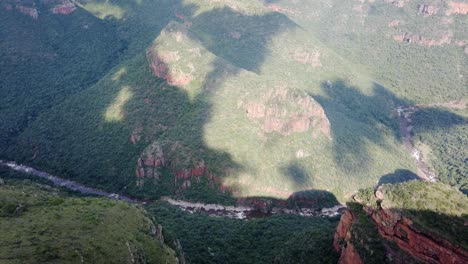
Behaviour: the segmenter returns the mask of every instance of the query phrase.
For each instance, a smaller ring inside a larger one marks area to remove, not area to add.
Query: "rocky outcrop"
[[[161,170],[165,167],[170,168],[174,177],[174,185],[180,190],[191,188],[193,181],[200,182],[201,177],[206,177],[213,186],[215,188],[222,192],[233,191],[227,186],[223,184],[221,179],[208,170],[208,168],[205,164],[204,160],[190,155],[191,151],[177,142],[163,141],[165,142],[155,142],[145,149],[137,161],[136,171],[135,173],[137,178],[136,185],[140,186],[144,185],[145,179],[152,179],[159,180],[161,176]]]
[[[188,84],[192,81],[194,77],[189,73],[184,72],[179,69],[171,68],[170,64],[179,60],[180,58],[177,52],[167,52],[155,51],[155,47],[151,47],[147,52],[147,58],[154,75],[167,81],[168,85],[179,86],[183,86]]]
[[[39,14],[38,10],[34,7],[28,7],[20,5],[17,5],[16,8],[17,11],[21,13],[29,16],[34,19],[38,19],[39,15]]]
[[[9,11],[14,10],[25,15],[29,16],[34,19],[38,19],[41,11],[48,9],[50,13],[57,14],[62,14],[64,15],[72,13],[76,10],[76,6],[73,1],[69,0],[9,0],[5,0],[0,3],[3,8]]]
[[[468,14],[468,3],[464,2],[456,2],[452,1],[447,4],[449,4],[449,8],[446,13],[447,15],[460,14],[464,15]]]
[[[273,11],[290,15],[298,14],[296,13],[298,12],[289,8],[283,7],[277,4],[266,4],[265,6],[269,9]]]
[[[254,101],[250,101],[241,104],[249,118],[260,125],[263,131],[267,133],[276,132],[282,135],[287,136],[296,133],[306,132],[312,129],[312,136],[317,138],[317,132],[320,132],[331,140],[331,130],[330,123],[323,109],[313,98],[308,95],[282,88],[270,90],[259,99]]]
[[[450,44],[452,40],[453,34],[453,33],[449,31],[441,33],[439,38],[429,38],[416,34],[415,34],[408,32],[406,33],[393,36],[394,40],[398,42],[405,42],[409,44],[417,44],[423,46],[431,47],[432,46],[441,46],[445,44]]]
[[[399,20],[392,20],[388,25],[388,27],[396,27],[400,25],[401,23],[401,21]]]
[[[386,239],[395,242],[399,248],[405,251],[416,258],[428,263],[468,263],[468,252],[467,252],[445,240],[428,233],[422,231],[413,226],[413,222],[408,218],[404,216],[399,212],[395,210],[378,208],[377,210],[367,210],[378,229],[380,235]]]
[[[300,62],[298,63],[309,65],[315,68],[316,67],[321,67],[322,65],[320,59],[320,52],[315,50],[311,51],[308,51],[300,48],[295,50],[294,57],[295,61]]]
[[[384,0],[384,2],[389,3],[395,6],[400,8],[404,7],[405,3],[410,0]]]
[[[416,226],[410,218],[404,214],[402,210],[391,208],[386,208],[385,193],[380,187],[372,197],[365,206],[350,206],[351,209],[343,215],[337,227],[334,237],[334,246],[337,252],[341,253],[340,263],[360,263],[367,258],[358,254],[365,248],[372,248],[373,246],[365,241],[375,241],[377,237],[382,239],[383,251],[386,259],[399,263],[412,263],[416,262],[433,263],[448,263],[457,264],[468,263],[468,252],[459,246],[455,245],[449,241],[426,230]],[[369,221],[367,225],[373,226],[377,229],[371,228],[362,229],[362,223],[358,229],[357,225],[364,220]],[[364,203],[361,199],[357,197],[355,199],[360,203]],[[370,232],[375,233],[374,238],[369,237]],[[354,216],[360,214],[359,222]],[[359,246],[361,251],[354,250]],[[369,218],[362,219],[365,215]]]
[[[419,6],[418,4],[418,15],[429,16],[436,14],[438,12],[439,8],[436,7],[436,6],[424,4],[420,4]]]
[[[52,13],[57,14],[62,14],[64,15],[69,14],[75,11],[76,9],[76,8],[75,4],[67,0],[63,0],[60,4],[56,6],[51,9]]]
[[[338,225],[334,236],[334,240],[333,244],[336,251],[340,253],[339,264],[358,264],[363,263],[359,255],[354,248],[351,242],[351,229],[355,218],[353,214],[350,210],[347,210],[342,216],[340,221]]]

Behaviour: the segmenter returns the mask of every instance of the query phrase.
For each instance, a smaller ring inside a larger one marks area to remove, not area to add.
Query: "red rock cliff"
[[[343,264],[358,264],[363,263],[359,255],[358,255],[350,241],[351,237],[351,233],[350,231],[354,221],[356,220],[352,212],[348,209],[343,215],[337,227],[334,237],[334,243],[335,250],[341,254],[338,263]]]
[[[375,210],[365,207],[364,209],[376,226],[380,236],[387,240],[395,243],[400,249],[416,259],[428,263],[448,263],[457,264],[468,263],[468,252],[454,245],[448,241],[417,229],[414,226],[412,221],[396,210],[379,208]],[[355,250],[351,242],[351,229],[355,220],[353,213],[348,210],[342,217],[335,233],[334,238],[334,247],[341,255],[338,263],[363,263],[362,260]],[[387,255],[393,255],[392,252],[387,252]]]
[[[416,229],[413,225],[412,221],[394,210],[386,210],[381,208],[376,210],[367,210],[376,225],[381,236],[396,243],[398,247],[414,257],[428,263],[468,263],[468,252],[467,252],[445,240]]]

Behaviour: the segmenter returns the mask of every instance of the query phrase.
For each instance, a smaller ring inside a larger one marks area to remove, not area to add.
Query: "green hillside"
[[[180,240],[185,254],[185,258],[188,263],[218,263],[222,262],[235,263],[271,263],[275,260],[280,263],[336,263],[338,257],[332,246],[334,232],[339,218],[310,218],[290,215],[276,216],[265,218],[251,219],[247,221],[242,220],[211,217],[201,214],[188,214],[163,203],[151,204],[146,208],[163,226]]]
[[[44,170],[109,190],[156,198],[162,195],[175,195],[195,200],[233,202],[233,198],[262,196],[285,199],[294,192],[311,189],[331,191],[343,202],[360,188],[374,186],[381,176],[400,170],[416,171],[415,163],[401,142],[396,111],[397,106],[466,98],[466,56],[463,51],[466,17],[453,11],[450,3],[424,3],[434,9],[419,9],[420,1],[407,1],[400,7],[389,2],[337,1],[330,2],[286,1],[155,1],[77,1],[74,12],[66,15],[50,13],[50,6],[32,1],[32,6],[40,11],[36,19],[12,10],[2,9],[2,33],[13,43],[29,37],[38,43],[27,47],[15,47],[28,60],[48,48],[55,58],[52,62],[39,58],[37,64],[5,64],[14,74],[5,73],[2,129],[5,135],[0,157],[33,165]],[[31,34],[16,35],[8,30],[23,26]],[[43,83],[30,78],[33,69],[46,78]],[[10,48],[2,52],[6,62],[16,57]],[[54,23],[63,20],[68,23],[52,34]],[[29,90],[33,103],[17,99]],[[49,72],[68,79],[54,81]],[[91,44],[87,37],[99,37],[99,43]],[[53,44],[57,36],[68,39]],[[440,127],[436,121],[429,131]],[[466,127],[463,122],[452,127]]]
[[[287,205],[289,209],[313,208],[344,203],[356,194],[375,206],[373,188],[381,185],[390,206],[402,210],[420,227],[464,247],[466,235],[460,224],[466,218],[463,193],[468,190],[467,152],[468,2],[459,0],[329,0],[325,1],[287,0],[0,0],[0,159],[26,165],[85,185],[150,201],[146,208],[100,198],[86,198],[29,182],[18,182],[16,173],[0,167],[0,176],[8,180],[0,186],[0,263],[48,262],[139,263],[176,262],[176,237],[180,239],[188,263],[272,263],[334,263],[339,259],[332,249],[332,237],[339,219],[282,215],[261,219],[235,220],[187,213],[157,200],[163,196],[215,204],[242,204],[266,209],[274,205]],[[363,204],[351,203],[357,218],[354,241],[364,260],[384,261],[387,244],[382,242],[373,223],[362,210]],[[422,161],[443,183],[413,182],[397,185],[385,184],[419,178]],[[154,236],[155,220],[165,226],[166,244]]]
[[[429,162],[432,168],[436,171],[440,181],[457,187],[465,193],[468,189],[468,168],[467,163],[468,149],[460,146],[466,146],[468,143],[467,117],[468,115],[467,110],[455,110],[439,112],[435,109],[423,109],[413,114],[414,132],[423,154]],[[434,126],[438,126],[438,129],[433,129]]]
[[[166,244],[157,237],[162,235],[161,231],[141,208],[122,202],[117,202],[104,198],[80,198],[67,195],[48,186],[9,180],[5,182],[2,179],[0,189],[0,258],[0,263],[77,263],[82,262],[105,263],[177,263],[173,242],[166,240]]]

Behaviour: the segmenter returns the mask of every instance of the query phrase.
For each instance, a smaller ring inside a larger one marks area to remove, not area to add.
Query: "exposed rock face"
[[[189,84],[193,80],[193,76],[189,73],[186,73],[179,69],[175,69],[170,67],[170,63],[178,61],[180,58],[177,52],[167,52],[155,51],[155,47],[151,47],[147,52],[147,58],[155,76],[166,80],[169,85],[179,86],[183,86]]]
[[[419,5],[418,6],[418,15],[429,16],[436,14],[438,12],[438,8],[434,6],[431,5],[421,4]]]
[[[140,141],[141,137],[142,128],[140,127],[138,127],[134,129],[130,137],[130,141],[133,143],[131,144],[135,144]]]
[[[205,164],[204,160],[191,156],[189,150],[177,142],[155,142],[144,150],[137,162],[136,171],[137,180],[136,185],[140,186],[144,185],[145,178],[155,179],[158,180],[161,176],[161,170],[164,166],[170,168],[175,176],[174,179],[174,185],[180,189],[186,189],[192,187],[192,181],[199,182],[203,176],[207,177],[215,189],[216,188],[223,192],[228,191],[232,191],[229,187],[224,185],[219,177],[210,172]]]
[[[265,133],[277,132],[285,136],[295,133],[305,132],[311,129],[318,129],[312,133],[315,138],[317,130],[324,134],[327,138],[331,139],[331,132],[330,123],[322,107],[310,96],[296,92],[292,92],[286,89],[272,89],[259,100],[255,101],[251,101],[243,105],[248,117],[260,125]]]
[[[283,13],[287,14],[292,15],[296,14],[297,12],[289,8],[286,8],[276,4],[266,4],[266,7],[271,10],[276,12]]]
[[[403,215],[401,212],[395,209],[386,209],[379,206],[376,210],[366,206],[362,208],[370,218],[377,228],[379,235],[387,241],[384,244],[387,258],[393,260],[397,263],[413,262],[417,260],[427,263],[452,263],[457,264],[468,263],[468,252],[455,245],[448,241],[431,234],[418,229],[414,226],[412,220]],[[334,246],[337,251],[341,253],[340,263],[362,263],[361,259],[355,250],[351,242],[353,226],[356,220],[352,212],[349,209],[342,217],[337,227],[334,237]],[[394,242],[401,251],[390,248],[388,241]],[[384,194],[378,191],[376,197],[379,201],[383,198]],[[411,257],[415,259],[407,259]]]
[[[29,16],[33,18],[34,19],[38,19],[39,15],[38,10],[36,8],[32,7],[28,7],[20,5],[17,5],[16,8],[17,11],[21,13]]]
[[[452,32],[448,31],[441,34],[440,38],[434,39],[429,38],[419,35],[411,33],[407,33],[396,35],[392,38],[397,41],[400,42],[406,42],[410,44],[414,43],[420,45],[429,47],[434,46],[441,46],[445,44],[450,44],[453,36]]]
[[[351,237],[351,233],[350,233],[352,225],[355,220],[354,216],[350,210],[347,210],[343,215],[338,225],[334,236],[334,240],[333,244],[335,248],[335,250],[341,254],[338,263],[343,264],[358,264],[363,263],[359,255],[358,255],[350,241]]]
[[[409,254],[419,259],[429,263],[468,263],[468,252],[467,252],[445,240],[436,237],[430,234],[422,232],[414,227],[412,221],[396,211],[387,209],[387,210],[381,208],[377,210],[368,210],[378,229],[379,233],[383,238],[395,242],[399,248],[405,251]]]
[[[396,27],[400,25],[401,23],[401,21],[399,20],[392,20],[388,25],[388,27]]]
[[[355,250],[352,244],[348,243],[346,247],[343,251],[339,259],[338,263],[341,264],[359,264],[363,263],[360,257]]]
[[[301,49],[296,49],[294,55],[294,60],[302,64],[307,64],[312,66],[313,67],[321,67],[322,65],[320,61],[320,53],[317,51],[309,51],[311,52]]]
[[[449,2],[450,9],[445,13],[448,15],[457,14],[461,14],[465,15],[468,14],[468,3],[464,2],[456,2],[453,1]]]
[[[51,9],[52,13],[57,14],[65,14],[63,15],[69,14],[76,10],[76,5],[71,2],[67,0],[63,0],[60,4],[56,6]]]
[[[75,4],[70,0],[4,0],[1,4],[5,10],[11,10],[15,9],[18,12],[29,16],[34,19],[38,19],[40,13],[37,7],[44,7],[50,10],[51,13],[56,14],[65,14],[63,15],[69,14],[76,10]]]
[[[409,0],[384,0],[384,2],[389,3],[395,6],[400,8],[404,7],[405,3]]]

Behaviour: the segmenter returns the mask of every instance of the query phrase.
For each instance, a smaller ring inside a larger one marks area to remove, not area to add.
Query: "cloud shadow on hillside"
[[[247,15],[236,11],[231,8],[226,7],[216,9],[200,14],[193,19],[193,24],[190,28],[190,31],[194,32],[200,40],[203,46],[218,57],[239,68],[254,72],[259,73],[261,65],[269,54],[268,46],[274,36],[279,34],[287,29],[298,26],[284,15],[276,12],[271,12],[260,15]]]
[[[378,183],[376,187],[378,188],[380,186],[384,184],[389,184],[402,183],[407,181],[416,180],[420,180],[420,179],[417,175],[412,172],[408,170],[402,169],[397,169],[399,170],[395,170],[395,172],[388,174],[384,175],[380,178]]]
[[[158,89],[143,90],[135,89],[136,98],[144,96],[140,93],[145,92],[144,99],[149,107],[142,107],[137,114],[128,117],[126,122],[134,127],[143,126],[143,131],[151,131],[147,138],[157,141],[166,140],[182,145],[188,152],[172,158],[174,164],[180,161],[184,155],[193,158],[186,169],[197,166],[195,160],[202,160],[210,172],[219,177],[243,170],[242,165],[233,161],[229,153],[212,149],[206,145],[204,137],[204,126],[211,119],[212,111],[212,93],[230,76],[237,74],[240,69],[252,71],[258,71],[269,53],[268,46],[272,37],[295,24],[279,13],[267,13],[263,15],[246,15],[229,8],[219,8],[200,14],[192,19],[188,13],[179,13],[179,19],[189,21],[193,24],[188,28],[201,42],[204,47],[218,57],[212,62],[213,70],[208,73],[202,84],[203,91],[191,99],[185,91],[178,87],[160,83]],[[241,30],[239,40],[234,34]],[[138,120],[140,116],[145,116],[144,120]],[[129,110],[133,102],[128,102]],[[126,84],[124,78],[121,84]],[[158,123],[158,127],[153,126]]]
[[[398,115],[396,110],[398,106],[408,106],[412,105],[410,101],[400,98],[384,87],[376,83],[373,86],[373,94],[369,95],[363,94],[359,88],[349,85],[343,80],[338,79],[332,82],[322,82],[322,89],[326,95],[322,96],[313,96],[322,106],[331,124],[333,139],[333,152],[334,158],[337,164],[343,171],[354,173],[367,171],[369,167],[374,161],[367,148],[367,144],[371,143],[385,147],[387,146],[387,139],[392,137],[397,140],[402,141],[399,129]],[[451,120],[454,122],[432,122],[430,125],[424,126],[420,129],[430,130],[462,124],[463,117],[440,108],[430,107],[424,111],[431,111],[431,116],[436,119],[444,118],[440,120]]]

